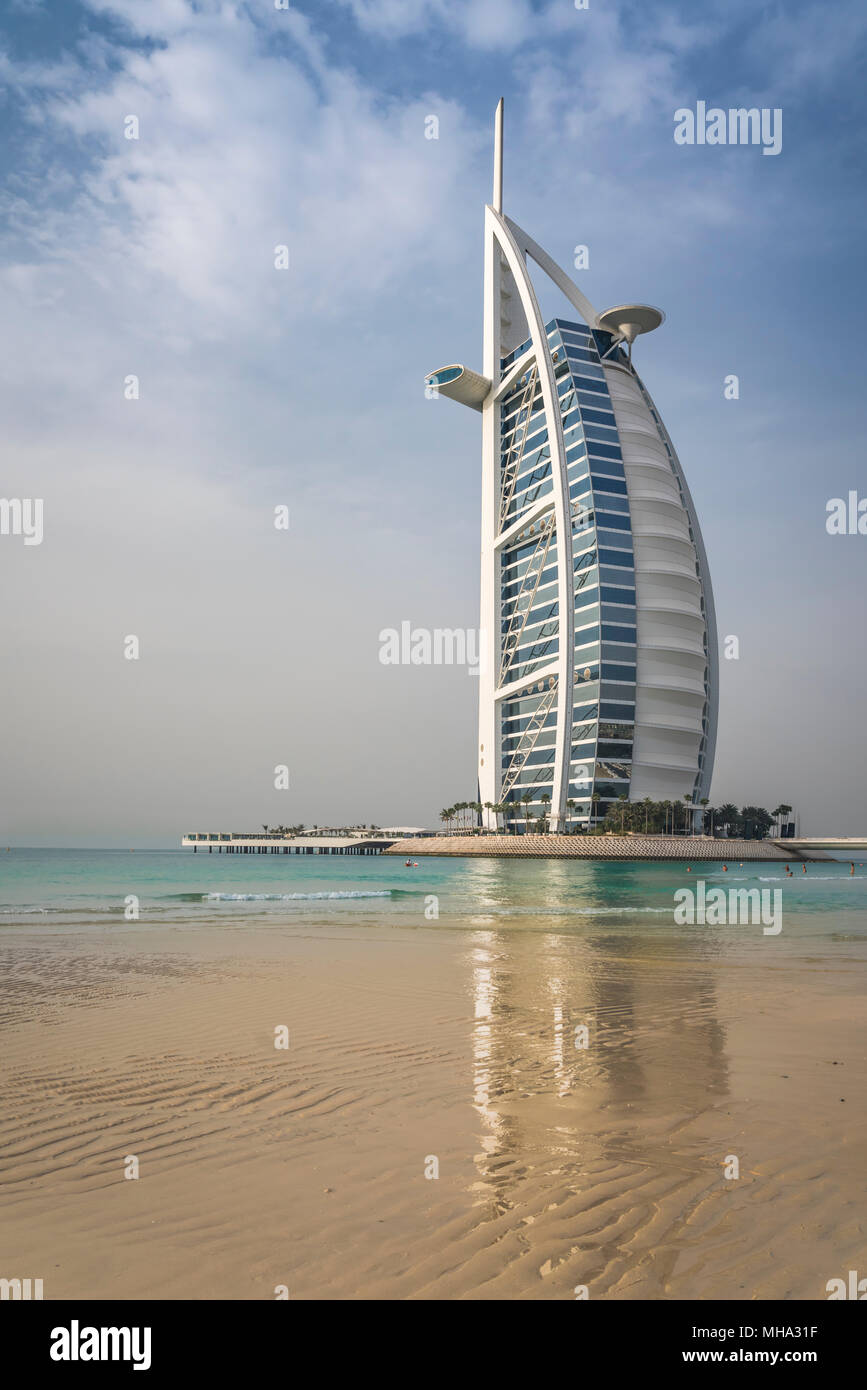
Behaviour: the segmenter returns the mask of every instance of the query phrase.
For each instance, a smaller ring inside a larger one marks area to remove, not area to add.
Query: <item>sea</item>
[[[402,856],[220,856],[177,850],[83,850],[0,848],[0,932],[11,925],[38,933],[161,927],[217,932],[247,926],[281,929],[339,924],[346,928],[385,927],[451,930],[493,926],[581,933],[603,926],[612,931],[701,934],[722,941],[734,935],[769,939],[759,923],[677,924],[678,890],[716,887],[778,891],[782,925],[774,945],[815,938],[867,941],[867,855],[853,864],[832,861],[791,866],[766,861],[711,863],[417,857],[408,868]]]

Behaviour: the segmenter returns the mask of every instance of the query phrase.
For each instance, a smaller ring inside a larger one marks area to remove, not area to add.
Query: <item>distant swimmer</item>
[[[854,876],[854,866],[855,868],[854,862],[850,862],[850,876]]]
[[[724,864],[722,867],[723,868],[723,872],[727,872],[728,870],[727,865]]]
[[[405,862],[405,867],[412,867],[412,861],[408,858]]]
[[[805,862],[803,865],[803,873],[806,874],[807,872],[807,867]]]
[[[691,867],[687,867],[686,871],[687,873],[691,873]]]

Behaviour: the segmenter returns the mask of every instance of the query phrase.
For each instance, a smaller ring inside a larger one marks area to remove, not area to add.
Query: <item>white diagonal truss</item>
[[[544,693],[521,737],[502,780],[501,796],[504,800],[511,791],[530,754],[533,750],[556,698],[557,694],[557,680],[552,677],[548,688]]]
[[[530,371],[517,414],[513,438],[505,461],[502,466],[501,472],[500,530],[503,530],[522,462],[532,414],[538,379],[538,369],[535,362]]]
[[[522,579],[509,621],[509,625],[502,639],[501,650],[501,660],[498,683],[499,688],[504,686],[535,599],[554,533],[554,515],[552,513],[540,523],[540,529],[534,550]]]

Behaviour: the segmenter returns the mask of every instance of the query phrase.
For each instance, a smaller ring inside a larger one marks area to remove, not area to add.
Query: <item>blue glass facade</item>
[[[572,720],[568,796],[575,821],[602,815],[614,799],[629,794],[635,709],[636,629],[632,533],[620,443],[601,358],[623,360],[610,335],[558,317],[546,325],[547,343],[556,383],[568,478],[573,586]],[[553,791],[557,712],[561,696],[552,667],[560,652],[561,630],[558,596],[558,540],[554,518],[551,449],[537,366],[530,353],[527,367],[502,400],[500,415],[500,528],[508,533],[499,558],[501,654],[498,688],[510,687],[500,706],[502,801],[512,809],[506,817],[520,828],[546,811]],[[527,342],[500,360],[503,372],[531,349]]]

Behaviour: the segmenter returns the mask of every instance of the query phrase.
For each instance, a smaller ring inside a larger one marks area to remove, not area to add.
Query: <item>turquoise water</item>
[[[418,867],[406,868],[402,858],[383,857],[195,855],[188,851],[80,851],[16,849],[0,854],[0,929],[10,926],[71,931],[97,925],[121,929],[126,925],[242,926],[246,923],[278,927],[296,924],[483,926],[496,923],[584,930],[593,925],[656,928],[674,926],[674,891],[702,880],[709,886],[780,889],[785,923],[800,934],[840,935],[842,939],[867,939],[867,863],[856,863],[854,878],[847,863],[796,865],[790,878],[781,864],[758,862],[694,865],[690,875],[683,863],[418,858]],[[138,919],[125,917],[128,897],[137,898]]]

